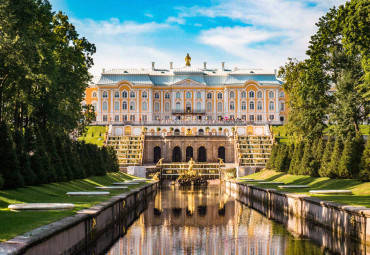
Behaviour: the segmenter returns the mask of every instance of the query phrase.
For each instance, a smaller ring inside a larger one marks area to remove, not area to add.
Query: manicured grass
[[[353,179],[333,179],[321,177],[313,177],[302,175],[292,175],[278,172],[271,170],[265,170],[245,177],[256,179],[261,179],[268,181],[283,182],[288,185],[310,185],[312,188],[303,188],[295,189],[291,188],[287,189],[281,189],[277,187],[281,185],[275,185],[252,183],[256,185],[267,188],[274,188],[286,192],[305,194],[328,201],[338,202],[345,204],[370,207],[370,182],[363,182]],[[343,189],[348,190],[352,190],[353,195],[312,195],[308,192],[311,190],[319,190],[322,189],[333,189],[338,190]]]
[[[101,126],[89,126],[85,136],[78,137],[80,141],[84,140],[86,143],[90,143],[95,144],[99,146],[102,146],[104,141],[104,136],[106,128],[107,127]]]
[[[111,196],[88,197],[68,197],[65,192],[74,191],[96,191],[95,186],[111,186],[113,182],[120,182],[134,178],[129,175],[121,173],[110,173],[105,176],[96,176],[81,180],[77,180],[66,182],[55,183],[37,186],[33,186],[11,190],[0,190],[0,241],[4,241],[20,234],[24,233],[41,226],[71,215],[84,208],[88,208],[94,205],[107,200],[114,195],[126,192],[132,188],[136,188],[142,184],[129,186],[128,190],[109,190]],[[73,210],[67,211],[25,211],[15,212],[11,211],[7,208],[9,204],[20,203],[37,203],[52,203],[56,202],[61,203],[73,203],[77,206]]]

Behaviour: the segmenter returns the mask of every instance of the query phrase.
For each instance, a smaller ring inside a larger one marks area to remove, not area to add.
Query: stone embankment
[[[125,193],[112,197],[108,200],[90,208],[79,211],[76,215],[64,218],[58,221],[41,227],[11,239],[0,244],[0,255],[7,254],[74,254],[81,251],[90,244],[92,243],[116,222],[123,219],[130,222],[134,220],[135,212],[140,209],[147,200],[158,187],[160,182],[155,182],[149,183]]]

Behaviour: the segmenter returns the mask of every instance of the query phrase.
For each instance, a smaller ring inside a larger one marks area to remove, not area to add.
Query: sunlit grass
[[[84,140],[86,143],[90,143],[95,144],[99,146],[102,146],[104,141],[104,136],[106,128],[107,127],[101,126],[89,126],[87,131],[86,133],[86,137],[85,135],[80,137],[79,138],[80,141]]]

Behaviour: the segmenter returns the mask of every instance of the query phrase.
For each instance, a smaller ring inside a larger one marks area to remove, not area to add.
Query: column
[[[114,113],[113,115],[114,111],[113,104],[114,98],[113,93],[114,95],[113,90],[114,89],[111,89],[109,95],[110,93],[110,100],[111,104],[109,113],[110,117],[109,115],[108,118],[109,122],[110,120],[114,121]]]
[[[228,117],[227,114],[228,116],[227,112],[228,114],[228,105],[229,107],[228,100],[228,90],[227,87],[224,91],[224,113],[223,115]]]
[[[275,121],[277,121],[279,117],[279,109],[280,111],[279,106],[279,97],[278,88],[275,92],[276,107],[275,112],[276,112],[275,117]]]
[[[216,120],[217,120],[217,91],[214,91],[213,96],[213,112],[214,114],[213,119]]]
[[[101,121],[102,120],[101,113],[101,108],[100,97],[101,91],[100,91],[98,86],[97,93],[97,98],[98,96],[97,105],[97,121]]]
[[[141,97],[140,92],[140,90],[137,90],[136,93],[136,98],[135,96],[136,103],[135,118],[135,122],[139,121],[139,115],[140,109],[139,111],[140,107],[139,109],[140,106],[139,101],[139,97]]]
[[[149,122],[152,121],[153,109],[152,110],[153,106],[153,89],[151,88],[149,89],[148,102],[148,108],[149,106],[148,110],[149,108],[148,120]]]
[[[236,101],[237,105],[235,117],[236,118],[240,117],[241,119],[241,107],[240,92],[241,92],[240,89],[237,89],[236,92]]]

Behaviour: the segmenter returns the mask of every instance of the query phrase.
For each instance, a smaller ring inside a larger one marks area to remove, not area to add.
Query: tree
[[[4,183],[1,173],[0,176],[0,189],[2,189]]]
[[[327,141],[323,155],[321,161],[321,163],[319,171],[319,175],[322,177],[328,177],[330,173],[330,164],[331,158],[333,151],[333,141],[331,137],[328,137],[328,141]]]
[[[335,141],[334,148],[331,157],[330,162],[328,166],[328,177],[333,178],[337,178],[339,175],[338,163],[339,163],[341,158],[343,147],[342,149],[343,145],[341,138],[339,137],[337,137]]]
[[[275,165],[275,170],[279,172],[286,172],[288,168],[289,156],[289,148],[286,144],[282,144],[282,145],[276,158]]]
[[[46,152],[45,146],[42,134],[40,130],[39,130],[36,135],[34,153],[31,158],[31,166],[34,172],[36,173],[37,177],[37,184],[42,184],[49,183],[55,180],[55,172],[51,165],[50,160]]]
[[[338,171],[338,177],[341,178],[353,178],[352,174],[351,169],[353,161],[353,156],[354,158],[353,151],[354,153],[353,147],[354,145],[353,140],[354,139],[350,136],[349,135],[344,144],[344,148],[339,162]]]
[[[69,163],[66,157],[66,151],[67,149],[65,144],[61,136],[57,135],[56,137],[55,135],[55,143],[57,151],[57,153],[59,156],[60,157],[63,168],[65,174],[66,180],[72,180],[73,178],[73,177]]]
[[[3,187],[5,189],[9,189],[21,187],[24,185],[23,178],[20,172],[20,168],[18,159],[12,138],[8,131],[8,128],[4,121],[0,121],[0,145],[1,143],[0,150],[0,173],[2,176],[4,182]]]
[[[108,147],[108,156],[109,154],[111,164],[109,169],[110,169],[111,172],[119,172],[119,165],[117,155],[113,147]]]
[[[279,144],[277,143],[276,143],[272,146],[269,159],[266,165],[266,168],[269,169],[274,169],[275,165],[275,161],[278,153],[279,148]]]
[[[300,163],[304,150],[304,143],[301,141],[296,143],[294,147],[294,151],[292,159],[289,167],[289,171],[287,171],[291,174],[299,174],[300,167]]]
[[[55,173],[55,181],[60,182],[66,181],[66,177],[61,158],[58,153],[55,144],[54,135],[50,133],[45,133],[45,139],[47,151],[50,160],[51,166],[54,169]]]
[[[321,138],[317,140],[317,145],[315,149],[314,151],[313,149],[314,156],[316,160],[317,160],[320,165],[321,165],[321,161],[324,153],[325,147],[325,141],[323,135]]]
[[[361,159],[360,170],[359,179],[363,181],[370,181],[370,141],[368,140],[364,151]]]

